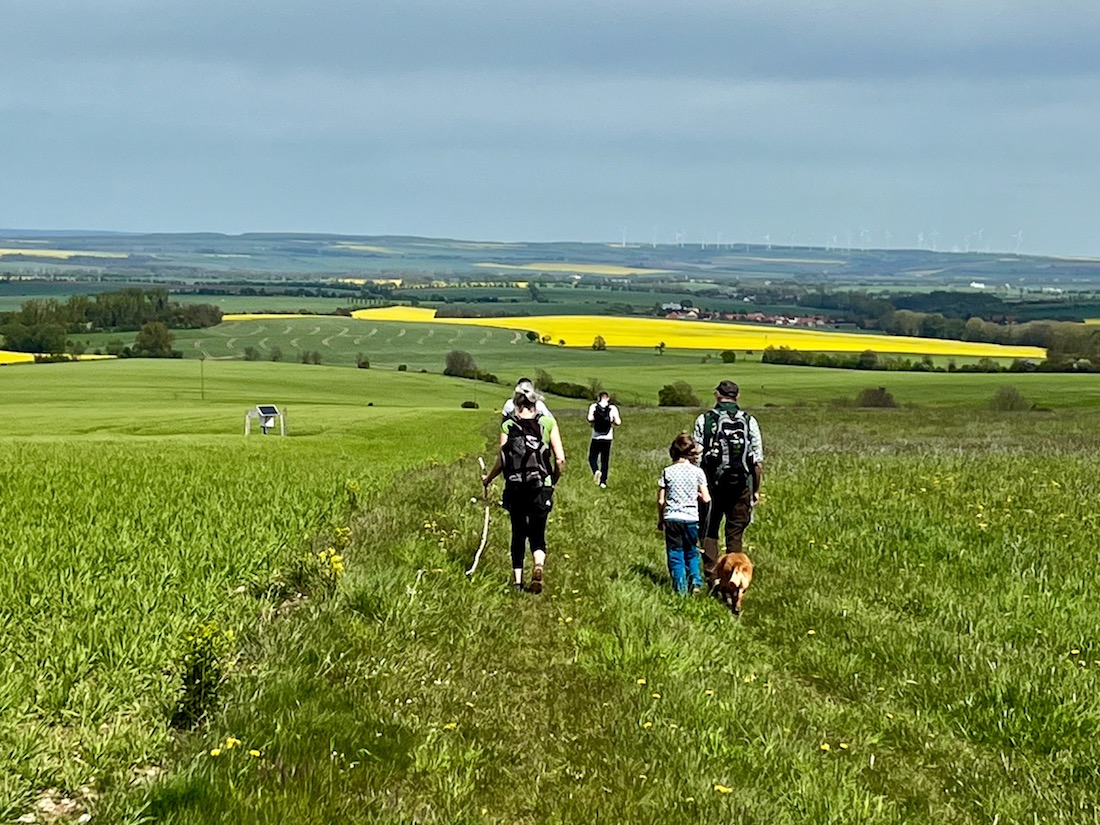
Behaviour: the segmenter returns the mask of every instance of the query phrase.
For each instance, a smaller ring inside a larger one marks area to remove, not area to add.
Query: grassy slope
[[[209,728],[180,739],[167,759],[126,726],[128,746],[105,754],[120,765],[136,753],[170,770],[164,782],[135,790],[107,784],[96,814],[106,821],[132,821],[142,811],[168,821],[592,821],[596,812],[609,820],[878,821],[1017,821],[1034,809],[1044,821],[1081,821],[1094,794],[1096,710],[1091,646],[1093,573],[1078,564],[1094,533],[1096,418],[1090,411],[1002,417],[946,410],[867,412],[766,409],[746,380],[747,401],[763,416],[769,451],[768,501],[753,532],[760,577],[740,624],[707,601],[678,602],[666,591],[659,540],[651,531],[653,480],[671,436],[691,422],[690,412],[630,410],[616,446],[612,488],[594,496],[583,465],[585,428],[573,417],[565,422],[571,465],[551,530],[551,585],[540,601],[504,593],[506,521],[496,510],[490,549],[472,585],[462,577],[481,528],[471,462],[410,473],[402,467],[463,452],[489,441],[492,415],[455,409],[474,385],[430,376],[263,363],[205,362],[207,400],[200,399],[194,362],[129,362],[11,368],[0,371],[7,432],[0,447],[9,458],[26,448],[58,449],[42,466],[60,466],[89,439],[138,452],[208,450],[234,461],[243,410],[258,400],[290,404],[292,434],[276,449],[344,477],[350,465],[384,477],[357,524],[348,575],[336,600],[308,605],[288,620],[243,623],[242,666],[227,688],[224,713]],[[903,376],[957,381],[960,398],[985,400],[985,376]],[[656,379],[639,364],[608,374],[634,387]],[[243,747],[210,757],[228,735],[242,739]],[[364,408],[364,385],[378,391],[379,407]],[[83,764],[105,755],[93,735]],[[782,375],[845,376],[838,371],[793,370]],[[836,387],[783,390],[822,398]],[[424,398],[434,409],[410,419],[409,408]],[[57,782],[56,766],[34,780]]]
[[[886,386],[900,402],[928,405],[981,404],[1000,386],[1011,383],[1040,406],[1088,406],[1096,392],[1096,376],[1058,374],[964,375],[833,370],[760,364],[759,352],[724,366],[714,353],[706,362],[704,353],[672,350],[660,356],[652,350],[614,349],[603,352],[531,344],[509,331],[486,328],[325,318],[230,322],[211,329],[177,332],[175,345],[189,360],[204,351],[214,357],[206,361],[207,376],[232,368],[216,359],[242,357],[245,347],[255,346],[265,360],[276,345],[292,363],[301,351],[320,351],[323,365],[352,367],[359,352],[370,360],[372,378],[405,363],[410,371],[442,372],[447,352],[458,348],[472,353],[479,367],[498,375],[504,384],[542,368],[558,379],[585,384],[595,379],[628,403],[655,404],[660,387],[678,380],[686,380],[704,402],[719,379],[733,377],[745,387],[747,403],[753,405],[831,402],[870,386]],[[486,404],[485,395],[494,398],[500,393],[488,385],[476,385],[481,395],[466,396]],[[361,387],[364,379],[332,378],[341,387]],[[103,336],[98,345],[126,336]],[[385,400],[409,397],[401,392]]]
[[[496,510],[490,548],[472,583],[462,575],[477,542],[481,512],[467,497],[476,486],[470,466],[442,467],[401,484],[358,522],[350,572],[337,599],[276,624],[249,640],[245,674],[231,685],[226,713],[212,727],[180,742],[178,773],[144,792],[111,802],[111,815],[144,813],[164,822],[652,822],[876,822],[1092,821],[1096,814],[1099,651],[1092,640],[1096,571],[1080,562],[1096,526],[1096,414],[1001,417],[976,422],[967,413],[875,412],[840,419],[804,411],[773,411],[763,421],[769,446],[768,496],[751,535],[758,576],[739,621],[710,599],[676,599],[668,587],[659,537],[653,533],[653,486],[666,442],[691,416],[654,411],[629,413],[615,446],[611,488],[594,493],[579,455],[586,433],[577,418],[565,420],[566,443],[573,459],[550,529],[549,587],[540,597],[505,592],[507,520]],[[210,755],[228,736],[243,740],[241,748]]]

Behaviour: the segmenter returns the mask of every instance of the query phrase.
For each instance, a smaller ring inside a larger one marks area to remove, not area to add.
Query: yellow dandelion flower
[[[692,804],[690,803],[695,803],[696,799],[692,796],[689,796],[684,798],[684,802],[687,803]]]
[[[643,729],[647,730],[652,728],[653,727],[653,723],[651,721],[647,721],[642,724]]]
[[[637,684],[640,685],[644,685],[647,683],[645,678],[643,677],[637,679]]]
[[[814,629],[810,629],[807,631],[807,635],[810,636],[816,635],[816,631]]]
[[[209,751],[210,757],[216,757],[220,756],[222,752],[220,748],[214,748]]]
[[[715,693],[713,689],[706,689],[703,694],[707,697],[713,697]]]
[[[256,758],[260,758],[262,755],[261,751],[254,749],[250,749],[248,752],[249,756]]]
[[[827,752],[831,751],[831,747],[829,743],[825,742],[820,745],[820,751]]]
[[[241,740],[234,737],[228,737],[225,742],[225,749],[231,749],[241,744]]]
[[[1081,650],[1074,648],[1076,649],[1071,649],[1070,654],[1073,655],[1079,655],[1080,651]]]
[[[651,698],[654,699],[659,699],[661,698],[661,694],[659,692],[655,692],[651,694]]]
[[[840,748],[846,750],[850,748],[850,744],[846,742],[842,742],[838,744]]]
[[[728,794],[732,792],[732,788],[721,784],[714,784],[713,789],[716,793],[724,794]]]
[[[453,731],[457,729],[457,723],[451,722],[443,725],[443,730],[448,731]]]

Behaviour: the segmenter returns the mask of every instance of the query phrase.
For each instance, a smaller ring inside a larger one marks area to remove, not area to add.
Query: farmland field
[[[507,518],[494,506],[488,551],[471,582],[463,575],[479,539],[482,511],[471,451],[489,455],[501,387],[416,372],[229,360],[131,361],[10,367],[0,370],[4,530],[0,537],[0,634],[6,661],[30,664],[0,671],[5,714],[0,725],[0,819],[31,812],[52,788],[104,822],[700,822],[1077,822],[1097,820],[1100,650],[1095,641],[1097,572],[1087,560],[1094,541],[1100,460],[1100,389],[1092,376],[920,374],[873,375],[751,364],[701,364],[697,355],[586,351],[510,343],[510,333],[492,329],[480,362],[513,376],[540,365],[567,381],[597,376],[623,393],[649,396],[660,383],[685,377],[704,399],[718,377],[734,377],[763,425],[767,457],[765,497],[749,535],[758,576],[739,621],[711,600],[673,598],[653,522],[654,483],[669,441],[697,411],[624,407],[607,491],[594,490],[584,459],[588,431],[571,404],[551,398],[561,417],[569,460],[549,532],[548,590],[540,597],[505,592]],[[225,676],[206,721],[192,729],[169,724],[181,690],[179,658],[211,626],[223,641]],[[336,587],[289,607],[263,590],[345,525],[351,530]],[[286,406],[291,438],[241,437],[243,411],[261,401]],[[909,409],[857,410],[828,403],[873,381],[885,382]],[[1010,381],[1050,412],[981,412],[996,388]],[[350,509],[348,480],[361,485],[359,507]],[[446,348],[423,350],[437,372]]]

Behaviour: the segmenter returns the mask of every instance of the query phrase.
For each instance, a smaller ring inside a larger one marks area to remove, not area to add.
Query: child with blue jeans
[[[680,594],[699,592],[703,585],[698,546],[699,501],[710,503],[710,496],[705,475],[693,461],[697,448],[693,438],[682,432],[670,445],[669,454],[674,463],[663,470],[658,483],[658,516],[657,529],[664,532],[668,567],[674,591]]]

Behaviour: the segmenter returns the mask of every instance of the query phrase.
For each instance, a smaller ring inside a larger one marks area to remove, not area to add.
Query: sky
[[[805,244],[1100,256],[1100,1],[979,0],[539,0],[0,0],[0,227],[158,232],[300,232],[415,235],[485,240]]]

